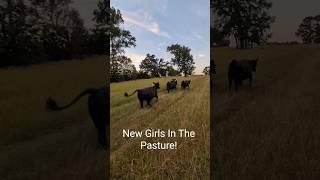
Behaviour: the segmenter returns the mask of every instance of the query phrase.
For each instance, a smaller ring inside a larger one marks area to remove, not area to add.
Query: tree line
[[[148,53],[144,59],[141,62],[139,66],[139,72],[133,64],[131,59],[125,55],[125,48],[131,48],[136,46],[136,38],[131,35],[130,31],[119,28],[124,21],[121,14],[120,10],[114,10],[111,14],[112,23],[114,28],[112,28],[111,33],[111,45],[110,68],[110,82],[117,82],[138,79],[143,79],[166,76],[181,76],[182,74],[186,76],[191,75],[195,69],[193,56],[192,56],[190,48],[186,46],[178,44],[173,44],[167,47],[167,52],[171,53],[173,57],[168,61],[167,61],[162,58],[158,58],[154,55]]]
[[[168,46],[167,51],[174,56],[169,62],[162,59],[157,58],[153,55],[147,54],[146,58],[140,63],[140,71],[138,72],[133,64],[131,59],[125,56],[125,48],[136,47],[136,39],[130,32],[121,26],[124,22],[120,10],[110,7],[110,0],[100,0],[97,4],[97,8],[93,11],[92,18],[94,25],[92,28],[85,27],[78,10],[71,7],[72,0],[5,0],[0,2],[0,67],[17,66],[22,66],[50,61],[56,61],[74,59],[92,55],[109,55],[110,64],[108,63],[107,67],[110,72],[110,82],[144,78],[158,77],[166,75],[190,75],[195,70],[193,57],[190,53],[191,49],[185,46],[175,44]]]
[[[296,35],[302,39],[303,43],[310,44],[314,43],[315,44],[319,44],[320,42],[320,15],[315,15],[317,16],[308,16],[303,19],[297,30]]]
[[[107,46],[110,30],[114,34],[123,32],[116,26],[117,22],[109,23],[109,13],[116,14],[116,10],[109,7],[109,1],[99,1],[92,15],[94,23],[94,27],[90,28],[85,27],[78,11],[70,6],[72,2],[71,0],[3,0],[0,4],[0,54],[1,58],[0,63],[0,67],[26,65],[50,61],[56,61],[72,59],[95,54],[107,54]]]
[[[111,66],[110,70],[111,74],[110,81],[113,82],[117,82],[138,79],[145,79],[158,77],[175,76],[181,76],[182,74],[185,76],[192,75],[195,68],[194,64],[194,60],[189,47],[178,44],[173,44],[167,47],[167,52],[171,53],[173,57],[168,61],[167,61],[162,58],[158,58],[153,54],[146,54],[146,57],[140,62],[139,67],[139,71],[137,71],[130,58],[127,57],[122,53],[112,57],[111,62]]]
[[[271,33],[269,32],[270,26],[275,20],[275,18],[271,16],[268,11],[272,7],[272,3],[267,0],[228,0],[230,1],[222,0],[211,0],[211,7],[213,10],[213,16],[215,17],[215,21],[214,26],[211,30],[214,46],[228,46],[230,42],[226,39],[233,36],[236,42],[236,47],[242,49],[248,48],[252,48],[254,44],[259,45],[266,43],[267,39],[271,38]]]

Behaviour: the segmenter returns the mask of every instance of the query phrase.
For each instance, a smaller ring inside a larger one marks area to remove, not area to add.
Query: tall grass
[[[61,112],[48,112],[45,107],[46,100],[50,95],[57,100],[58,104],[65,104],[69,102],[85,88],[105,86],[106,82],[105,60],[102,56],[84,60],[50,63],[26,67],[14,68],[0,70],[0,171],[0,179],[84,179],[88,178],[95,179],[104,179],[105,169],[105,153],[97,147],[96,138],[96,131],[90,118],[87,109],[87,100],[85,98],[69,109]]]
[[[247,50],[239,50],[224,48],[215,48],[215,59],[217,66],[217,74],[214,78],[215,82],[214,91],[214,119],[215,123],[213,140],[214,144],[213,162],[214,168],[214,179],[319,179],[320,175],[320,140],[320,120],[320,86],[317,81],[320,77],[319,71],[320,67],[320,47],[312,45],[293,45],[291,46],[269,46]],[[246,84],[237,93],[228,91],[227,84],[227,67],[232,58],[253,58],[259,57],[257,71],[254,76],[253,88],[249,88]]]
[[[209,151],[210,153],[209,145],[209,126],[210,122],[209,117],[209,77],[191,77],[191,88],[183,91],[180,86],[180,81],[187,78],[177,77],[179,85],[178,90],[168,93],[166,90],[166,83],[173,78],[163,78],[133,81],[111,84],[111,179],[209,179]],[[140,130],[141,131],[148,128],[166,130],[168,129],[175,130],[182,128],[196,131],[196,138],[143,138],[139,139],[131,138],[122,138],[122,129]],[[159,82],[161,87],[159,91],[159,101],[152,101],[152,107],[146,107],[141,109],[136,95],[128,98],[124,96],[124,92],[133,92],[134,90],[152,86],[152,82]],[[178,148],[175,150],[140,150],[140,141],[143,140],[150,142],[169,142],[178,141]]]

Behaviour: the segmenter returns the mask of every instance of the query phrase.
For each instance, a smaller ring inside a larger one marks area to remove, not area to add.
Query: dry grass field
[[[77,95],[86,88],[91,87],[98,88],[106,85],[106,79],[105,60],[102,56],[79,61],[68,61],[36,65],[23,68],[12,68],[5,70],[0,70],[0,172],[0,180],[43,179],[49,180],[66,179],[70,180],[91,179],[105,179],[105,166],[106,168],[105,151],[99,149],[96,137],[96,130],[89,116],[87,108],[87,98],[84,98],[76,104],[70,108],[61,112],[48,112],[45,107],[46,98],[51,96],[57,100],[58,104],[65,104],[69,102]]]
[[[240,50],[225,48],[216,48],[214,54],[218,72],[214,78],[214,96],[213,107],[215,124],[213,141],[214,155],[213,160],[214,170],[213,174],[215,179],[234,180],[277,179],[320,179],[320,173],[320,82],[320,46],[314,45],[285,45],[281,46],[269,46],[246,50]],[[232,58],[255,58],[260,57],[254,79],[253,87],[249,88],[246,82],[237,94],[233,91],[229,92],[227,86],[227,67]]]
[[[111,179],[208,179],[210,172],[210,142],[209,138],[210,114],[209,110],[210,100],[209,77],[195,77],[186,78],[180,77],[175,77],[178,81],[178,89],[174,92],[167,93],[166,88],[166,83],[173,77],[153,79],[132,81],[111,84]],[[167,129],[176,130],[182,128],[195,131],[196,135],[195,138],[174,138],[170,139],[162,138],[122,138],[122,129],[141,130],[149,129],[147,128],[167,130]],[[130,97],[124,97],[124,92],[132,92],[136,89],[152,86],[152,82],[160,82],[159,97],[159,102],[153,101],[152,106],[141,109],[136,94]],[[140,141],[143,140],[150,142],[170,142],[177,141],[178,148],[174,150],[140,150]],[[186,90],[181,90],[180,83],[182,79],[191,79],[191,88]]]

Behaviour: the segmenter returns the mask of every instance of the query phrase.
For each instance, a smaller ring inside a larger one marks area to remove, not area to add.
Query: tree
[[[208,75],[210,75],[210,66],[208,66],[203,69],[203,74]]]
[[[131,59],[129,57],[128,59],[130,60],[129,63],[124,64],[124,66],[122,68],[122,72],[121,74],[124,81],[126,81],[136,79],[138,71],[137,73],[137,71],[135,67],[132,63]]]
[[[136,79],[150,79],[151,77],[149,74],[141,70],[140,70],[137,75]]]
[[[158,62],[158,69],[159,73],[161,76],[165,76],[167,75],[168,67],[170,63],[165,61],[164,59],[160,58]]]
[[[210,36],[212,44],[213,42],[212,46],[216,46],[218,47],[225,46],[229,46],[230,42],[230,41],[225,39],[226,37],[226,35],[221,31],[216,28],[210,28],[210,32],[211,36]]]
[[[316,15],[318,16],[309,16],[304,18],[302,22],[299,26],[298,31],[297,29],[296,35],[301,38],[303,42],[308,44],[311,43],[320,43],[320,15]]]
[[[173,44],[167,47],[167,52],[169,52],[174,56],[171,60],[173,65],[175,65],[179,68],[178,69],[179,72],[184,74],[184,76],[191,75],[195,68],[194,63],[193,57],[190,52],[191,50],[191,49],[185,46],[182,46],[178,44]]]
[[[174,66],[169,65],[167,68],[168,76],[181,76],[181,73],[177,70],[172,67]]]
[[[130,80],[134,79],[137,73],[137,71],[135,67],[132,63],[132,60],[129,58],[123,55],[119,56],[116,56],[112,58],[111,59],[111,64],[110,62],[111,67],[110,76],[110,81],[112,82],[116,82]]]
[[[127,72],[127,69],[122,69],[127,66],[129,61],[127,57],[124,56],[125,48],[135,47],[136,38],[131,35],[130,31],[124,29],[120,27],[124,22],[122,18],[121,12],[113,7],[109,7],[109,1],[104,0],[100,0],[97,4],[98,8],[94,10],[93,15],[94,13],[95,28],[92,29],[92,34],[90,40],[92,47],[93,52],[99,54],[110,54],[110,69],[109,67],[111,76],[110,81],[117,81],[122,80],[123,76],[122,72]],[[110,48],[109,42],[112,46]],[[107,67],[109,64],[107,62]],[[133,67],[130,65],[131,69]]]
[[[136,39],[135,37],[131,35],[130,31],[124,29],[119,26],[124,23],[120,10],[115,9],[114,7],[108,8],[108,1],[103,0],[98,2],[98,9],[94,9],[94,16],[93,20],[96,22],[95,27],[92,31],[93,31],[94,37],[93,39],[97,41],[97,48],[96,52],[100,54],[105,54],[109,49],[106,48],[109,43],[109,36],[110,34],[111,50],[111,57],[124,53],[124,48],[135,47],[135,43]]]
[[[35,19],[30,15],[31,13],[30,9],[23,0],[7,0],[5,1],[1,1],[0,6],[0,55],[1,57],[0,66],[21,65],[26,65],[30,63],[38,62],[42,54],[38,52],[41,49],[39,45],[39,40],[36,35],[39,31],[34,27],[36,26],[33,21]]]
[[[78,11],[70,7],[72,0],[29,0],[32,2],[30,4],[35,16],[38,18],[36,23],[39,27],[40,24],[40,38],[46,54],[49,60],[55,60],[70,59],[86,53],[85,47],[87,43],[88,33],[87,29],[86,29]]]
[[[255,43],[259,45],[264,42],[272,36],[268,32],[271,24],[275,19],[268,14],[268,10],[272,7],[272,3],[271,3],[266,0],[254,0],[256,1],[248,0],[232,0],[228,1],[222,0],[211,0],[211,6],[214,11],[214,15],[217,16],[216,20],[215,27],[224,34],[228,36],[233,35],[236,41],[237,48],[247,48]]]
[[[169,63],[165,61],[161,58],[159,59],[154,55],[147,54],[145,59],[140,63],[140,69],[148,74],[152,77],[155,77],[166,76],[167,67]]]
[[[72,0],[5,0],[0,2],[0,55],[1,57],[0,66],[21,65],[26,65],[43,61],[55,61],[76,58],[83,55],[106,54],[109,58],[110,50],[110,39],[112,43],[111,49],[113,61],[118,60],[124,53],[124,49],[130,47],[135,46],[135,39],[128,30],[119,27],[123,22],[120,11],[110,7],[110,0],[102,0],[98,2],[98,8],[93,12],[95,24],[95,27],[89,31],[84,25],[83,19],[80,18],[79,12],[71,7]],[[118,66],[115,63],[114,67]]]
[[[216,66],[214,60],[214,51],[215,41],[214,37],[215,39],[215,35],[214,33],[215,31],[220,33],[223,34],[223,32],[220,32],[217,28],[213,27],[216,25],[212,22],[214,21],[210,21],[210,32],[211,36],[210,41],[210,60],[211,72],[210,72],[212,75],[216,73]],[[210,0],[210,13],[211,15],[214,14],[213,0]],[[210,83],[212,84],[213,80],[211,77]]]

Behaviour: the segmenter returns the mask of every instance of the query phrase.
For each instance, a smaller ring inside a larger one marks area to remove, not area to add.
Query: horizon
[[[126,49],[126,53],[133,61],[138,70],[140,61],[145,58],[147,53],[154,54],[159,58],[170,59],[170,55],[166,53],[165,46],[178,42],[182,45],[186,45],[192,49],[191,53],[194,55],[194,59],[199,59],[205,62],[209,65],[209,45],[210,34],[209,29],[210,23],[209,2],[202,0],[200,2],[183,1],[181,0],[173,2],[166,0],[141,0],[129,1],[119,0],[117,1],[111,1],[111,5],[120,10],[124,19],[124,27],[129,30],[137,39],[137,47]],[[320,1],[314,0],[308,0],[304,1],[296,0],[284,0],[280,1],[270,0],[273,4],[269,11],[270,15],[275,17],[275,22],[271,24],[271,30],[272,36],[267,42],[279,42],[302,41],[295,34],[299,25],[302,21],[304,17],[320,14],[320,10],[316,8],[320,6]],[[187,14],[192,19],[197,16],[205,16],[201,20],[206,22],[201,24],[195,24],[196,26],[208,27],[208,32],[200,31],[200,33],[186,33],[186,29],[191,27],[175,31],[189,35],[189,41],[184,41],[180,36],[180,41],[174,41],[180,33],[171,33],[169,28],[175,27],[173,19],[177,19],[177,15],[186,24],[191,21],[185,22]],[[71,6],[78,10],[84,21],[85,26],[89,28],[93,26],[94,22],[92,21],[93,15],[93,10],[96,9],[98,0],[89,1],[85,0],[78,0],[73,2]],[[169,39],[158,45],[160,47],[154,47],[154,43],[150,43],[143,42],[145,38],[160,38]],[[207,45],[207,48],[195,48],[191,40],[192,35]],[[205,63],[201,64],[197,61],[196,66],[200,66],[203,70]],[[167,13],[175,17],[168,18]],[[175,39],[170,41],[170,34]],[[201,73],[202,70],[196,70]],[[209,11],[205,12],[206,8]]]
[[[210,64],[210,15],[209,2],[206,0],[201,0],[196,2],[191,0],[178,0],[174,1],[162,0],[141,0],[131,1],[120,0],[116,1],[112,1],[111,6],[120,10],[125,23],[121,25],[124,29],[128,29],[135,38],[136,36],[136,48],[125,48],[125,56],[130,58],[138,71],[140,62],[146,57],[146,54],[153,54],[158,58],[162,58],[167,61],[171,61],[171,55],[166,50],[167,46],[178,43],[179,44],[189,47],[193,56],[196,68],[194,72],[197,74],[202,74],[203,69]],[[93,27],[92,14],[97,5],[98,0],[91,1],[90,3],[85,0],[81,0],[73,2],[72,6],[80,11],[80,16],[84,19],[85,27]]]

